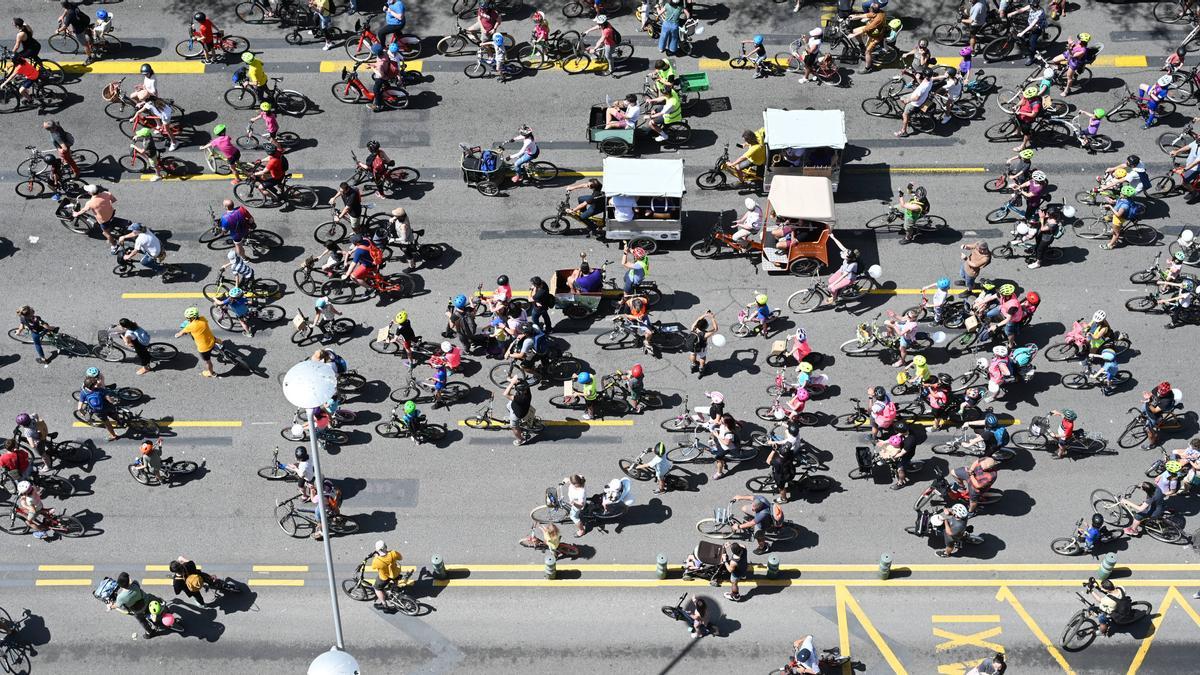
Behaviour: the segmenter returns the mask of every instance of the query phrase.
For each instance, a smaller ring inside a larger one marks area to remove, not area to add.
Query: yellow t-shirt
[[[760,142],[747,147],[746,152],[747,158],[755,165],[760,166],[766,164],[767,151],[764,143]]]
[[[204,318],[200,317],[194,320],[189,321],[183,332],[192,336],[195,342],[197,350],[201,352],[207,352],[212,350],[216,343],[215,337]]]
[[[381,556],[377,554],[372,561],[371,566],[371,570],[377,572],[380,580],[387,580],[399,578],[401,574],[399,562],[402,558],[401,554],[397,551],[392,550]]]
[[[263,63],[257,59],[253,59],[247,66],[247,78],[253,83],[258,86],[265,86],[267,83],[267,77]]]

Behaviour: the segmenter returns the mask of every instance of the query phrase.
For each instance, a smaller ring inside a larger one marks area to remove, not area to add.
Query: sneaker
[[[114,255],[118,255],[119,247],[117,246],[110,246],[110,254]]]
[[[798,82],[802,84],[807,83],[811,80],[807,77],[802,77],[798,79]]]
[[[714,480],[718,480],[723,478],[727,474],[720,472],[715,472],[712,477]]]
[[[942,124],[946,124],[950,121],[951,117],[951,116],[947,114],[940,118],[940,123]]]
[[[740,594],[735,594],[732,592],[725,592],[724,597],[732,601],[736,602],[740,602],[741,598]]]
[[[1192,597],[1194,599],[1200,599],[1200,591],[1195,592]]]
[[[808,77],[808,81],[814,82],[818,81],[818,77],[814,75]]]
[[[1027,265],[1028,270],[1029,269],[1037,269],[1041,267],[1041,263],[1039,262],[1034,262]]]
[[[667,491],[661,489],[655,488],[652,492],[653,494],[660,495],[665,493]]]
[[[935,554],[943,558],[948,558],[952,556],[952,553],[948,553],[943,549],[938,549]]]
[[[214,373],[213,372],[208,370],[205,370],[201,373],[203,377],[214,377]]]
[[[35,539],[44,540],[47,536],[47,532],[41,531],[34,531],[33,535]]]
[[[149,368],[147,367],[140,367],[136,372],[137,375],[143,375],[149,372]]]
[[[698,632],[692,631],[691,636],[694,639],[698,639],[703,637],[703,634]]]
[[[173,143],[170,143],[168,147],[168,151],[171,152],[176,151],[178,147],[176,143],[172,142]]]
[[[898,490],[902,489],[905,485],[905,484],[900,482],[896,482],[890,485],[890,490]]]
[[[333,49],[335,45],[332,43],[328,42],[327,41],[323,47],[323,50],[327,51]]]
[[[385,604],[378,602],[373,603],[374,608],[381,611],[386,609],[386,605],[383,605]]]
[[[659,135],[655,137],[656,141],[661,143],[667,141],[668,139],[669,138],[664,135]]]
[[[48,365],[48,360],[40,357],[39,357],[35,359],[36,363],[44,365]]]
[[[156,174],[152,176],[148,179],[152,182],[156,182],[162,180],[162,177]]]
[[[585,420],[591,420],[592,418],[591,414],[586,412],[585,412],[582,417]]]
[[[523,441],[514,439],[512,442],[513,447],[514,446],[520,446],[524,444],[524,442]]]
[[[762,555],[768,552],[770,548],[764,547],[758,547],[753,550],[754,555]]]

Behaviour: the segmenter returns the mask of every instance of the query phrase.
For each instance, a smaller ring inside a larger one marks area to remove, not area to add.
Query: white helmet
[[[622,483],[620,479],[613,478],[607,485],[607,490],[612,491],[620,491],[622,488]]]
[[[976,362],[977,367],[984,369],[987,369],[989,365],[989,360],[985,357],[979,357]]]
[[[1187,244],[1193,241],[1194,237],[1194,232],[1190,229],[1185,229],[1180,233],[1179,237],[1179,241],[1184,244]]]
[[[24,494],[28,492],[32,486],[29,481],[19,481],[16,486],[17,494]]]
[[[744,202],[745,208],[748,210],[754,210],[758,207],[754,199],[747,197]]]
[[[992,352],[996,357],[1003,358],[1008,356],[1009,350],[1007,346],[1002,345],[998,345],[992,348]]]
[[[1094,314],[1092,318],[1093,322],[1097,323],[1105,321],[1107,315],[1104,310],[1097,310]]]
[[[375,542],[375,546],[374,550],[378,552],[387,552],[387,546],[383,540],[378,540]]]
[[[1158,79],[1157,84],[1161,87],[1167,87],[1171,84],[1172,80],[1172,75],[1163,75]]]
[[[1047,66],[1042,72],[1042,79],[1052,79],[1055,74],[1055,68]]]
[[[449,353],[453,347],[449,341],[444,341],[439,345],[443,353]]]
[[[817,27],[809,31],[809,35],[812,37],[821,37],[823,34],[823,30],[821,27]]]
[[[594,23],[601,25],[608,22],[608,17],[603,14],[599,14],[594,19]]]
[[[85,192],[91,195],[95,195],[99,192],[99,187],[93,184],[89,184],[84,187]]]
[[[1047,182],[1047,177],[1045,172],[1039,170],[1033,172],[1032,176],[1032,180],[1039,182]]]
[[[956,503],[951,508],[951,512],[957,519],[966,519],[969,515],[967,507],[960,503]]]

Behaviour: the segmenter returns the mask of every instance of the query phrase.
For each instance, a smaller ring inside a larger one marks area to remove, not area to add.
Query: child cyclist
[[[763,35],[755,35],[752,39],[740,41],[742,45],[753,45],[745,55],[747,60],[754,65],[756,70],[755,79],[760,79],[768,76],[766,57],[767,52],[764,43]]]
[[[766,294],[759,294],[755,296],[754,302],[747,304],[745,308],[754,310],[748,319],[758,324],[756,327],[757,332],[765,337],[769,334],[769,325],[772,319],[772,311],[768,305],[768,298]]]

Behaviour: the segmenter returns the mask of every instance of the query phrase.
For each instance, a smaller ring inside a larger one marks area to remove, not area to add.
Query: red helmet
[[[630,371],[630,375],[633,377],[639,378],[643,376],[643,367],[639,364],[635,364]]]
[[[1173,390],[1169,382],[1164,381],[1157,384],[1156,391],[1159,396],[1164,396],[1168,394]]]
[[[645,249],[641,247],[635,247],[630,250],[630,252],[634,258],[639,259],[646,257],[647,253]]]
[[[446,363],[445,359],[440,356],[434,355],[428,359],[429,366],[433,367],[439,367],[445,365]]]
[[[1036,306],[1040,304],[1040,297],[1035,291],[1031,291],[1026,294],[1026,299],[1030,305]]]

